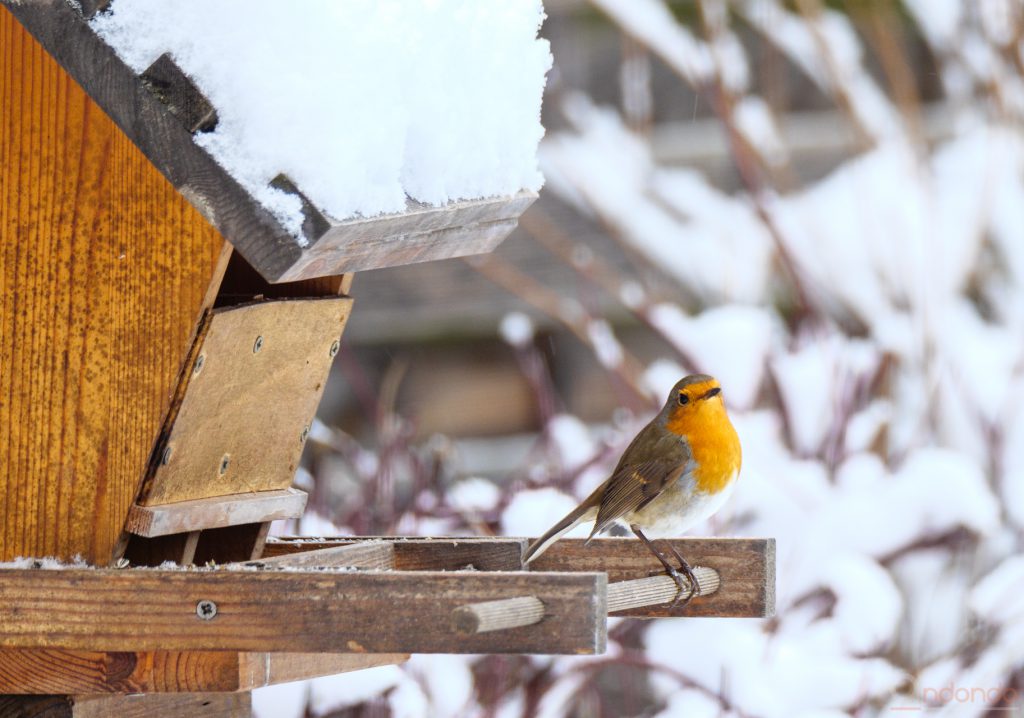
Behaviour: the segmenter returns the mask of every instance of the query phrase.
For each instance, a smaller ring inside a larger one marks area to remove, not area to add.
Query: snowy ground
[[[782,190],[774,179],[790,170],[777,127],[783,122],[753,90],[748,61],[718,2],[703,2],[706,27],[699,33],[678,24],[657,0],[598,0],[623,29],[715,102],[742,169],[745,191],[726,195],[692,169],[658,166],[644,137],[630,130],[617,111],[567,91],[558,97],[575,129],[546,139],[540,156],[549,188],[610,228],[622,243],[678,282],[679,296],[653,296],[629,277],[611,281],[580,266],[581,280],[611,294],[675,348],[675,354],[640,367],[603,319],[568,301],[554,317],[589,344],[615,384],[628,387],[653,410],[676,379],[695,370],[717,375],[743,442],[744,467],[734,499],[696,535],[774,536],[778,542],[778,616],[771,620],[658,620],[638,631],[617,621],[607,657],[498,660],[456,657],[416,657],[404,668],[393,667],[256,692],[260,716],[300,715],[306,697],[315,716],[369,699],[401,716],[615,715],[607,686],[596,679],[608,666],[643,671],[631,714],[671,716],[883,716],[925,711],[936,715],[981,716],[995,708],[1024,711],[1024,230],[1024,11],[1019,3],[916,0],[907,4],[936,56],[954,136],[931,146],[915,133],[914,106],[898,105],[864,66],[865,49],[846,16],[827,10],[799,15],[771,0],[737,1],[730,6],[792,60],[844,112],[861,137],[862,150],[820,181]],[[524,464],[504,485],[468,476],[448,491],[424,469],[438,449],[401,448],[404,429],[396,416],[381,424],[381,452],[371,452],[324,426],[321,440],[346,456],[369,502],[394,499],[405,475],[413,488],[389,525],[411,533],[486,531],[536,536],[600,481],[649,412],[622,412],[605,427],[587,427],[574,417],[556,413]],[[542,370],[529,319],[511,315],[500,329],[539,393],[558,393]],[[350,507],[306,529],[318,534],[354,528],[360,514]]]

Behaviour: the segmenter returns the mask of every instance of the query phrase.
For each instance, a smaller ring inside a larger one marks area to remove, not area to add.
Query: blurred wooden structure
[[[0,4],[0,277],[0,562],[31,555],[85,561],[85,566],[25,560],[0,566],[0,715],[247,716],[249,690],[260,685],[402,661],[411,651],[593,653],[605,647],[607,578],[597,546],[634,577],[655,568],[633,545],[602,541],[585,551],[568,542],[549,556],[556,570],[522,570],[522,542],[470,540],[266,543],[270,520],[301,515],[306,499],[291,483],[352,303],[351,271],[489,251],[510,231],[532,194],[432,208],[410,205],[404,214],[339,222],[306,203],[303,237],[293,237],[195,142],[191,134],[215,127],[216,112],[167,55],[138,77],[92,32],[86,20],[96,2],[2,0]],[[699,543],[685,547],[721,575],[722,591],[693,601],[692,615],[768,615],[771,611],[773,546],[756,540],[701,553]],[[524,597],[544,605],[539,623],[466,636],[453,626],[453,613],[467,605]],[[282,175],[274,184],[303,198],[302,191]]]

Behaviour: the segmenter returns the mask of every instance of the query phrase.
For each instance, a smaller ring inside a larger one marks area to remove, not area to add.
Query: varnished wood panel
[[[106,652],[53,649],[0,649],[0,694],[36,694],[77,695],[107,693],[131,693],[220,692],[245,691],[273,684],[405,662],[408,654],[368,654],[238,653],[223,651],[200,651]]]
[[[189,650],[318,653],[592,653],[604,651],[606,635],[606,577],[600,573],[551,573],[467,571],[433,572],[318,570],[259,570],[69,569],[56,570],[0,569],[0,647],[61,648],[110,651]],[[545,616],[541,623],[513,630],[468,636],[458,635],[452,623],[452,612],[461,605],[531,595],[545,604]]]
[[[0,364],[0,561],[23,555],[81,556],[96,563],[107,562],[143,475],[222,248],[223,239],[150,163],[121,131],[4,8],[0,7]]]

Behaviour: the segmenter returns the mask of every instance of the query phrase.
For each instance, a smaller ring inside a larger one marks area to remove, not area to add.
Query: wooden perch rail
[[[469,634],[511,629],[536,624],[544,618],[544,604],[535,597],[526,596],[461,606],[453,611],[452,622],[459,633]],[[694,593],[691,586],[680,595],[680,590],[674,579],[668,575],[663,574],[636,579],[608,584],[607,597],[607,609],[609,613],[644,608],[689,598]],[[717,591],[720,585],[719,574],[711,568],[695,567],[694,571],[701,596],[705,597]]]

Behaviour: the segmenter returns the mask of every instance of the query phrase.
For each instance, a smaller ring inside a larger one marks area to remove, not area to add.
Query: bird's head
[[[708,423],[727,418],[721,392],[721,387],[717,379],[708,375],[696,374],[688,376],[677,382],[670,392],[662,412],[667,428],[680,434],[689,434],[688,428],[697,423]]]

